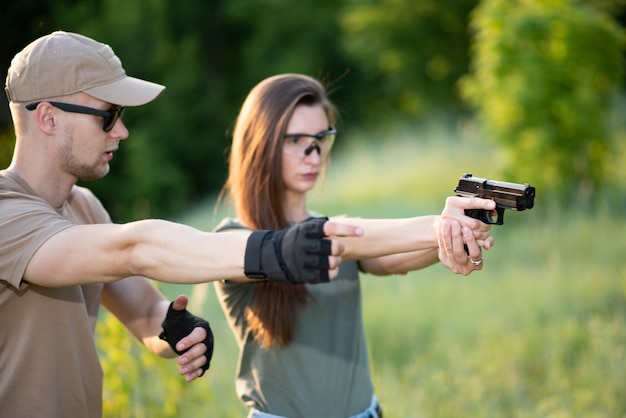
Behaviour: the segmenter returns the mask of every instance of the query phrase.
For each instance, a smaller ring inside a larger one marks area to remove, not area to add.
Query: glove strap
[[[244,260],[244,273],[248,278],[255,279],[266,279],[267,277],[262,268],[261,257],[262,252],[261,250],[263,241],[265,240],[272,231],[266,230],[260,231],[253,231],[248,238]]]

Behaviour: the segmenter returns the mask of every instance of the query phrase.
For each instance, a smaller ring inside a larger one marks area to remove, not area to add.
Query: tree
[[[603,168],[611,153],[611,140],[607,127],[607,118],[611,105],[611,97],[616,93],[621,81],[624,31],[606,15],[582,3],[569,0],[485,0],[473,15],[472,26],[475,32],[472,72],[461,84],[465,97],[478,111],[479,115],[495,141],[510,153],[509,178],[531,182],[545,196],[557,195],[560,201],[590,202],[606,180]]]
[[[469,62],[469,37],[467,30],[470,12],[477,4],[478,0],[365,0],[347,2],[340,14],[343,35],[341,41],[344,50],[356,62],[363,73],[363,90],[369,93],[360,100],[365,104],[363,112],[371,120],[379,121],[393,115],[413,118],[422,116],[442,107],[457,107],[460,102],[456,85],[459,78],[467,73]]]

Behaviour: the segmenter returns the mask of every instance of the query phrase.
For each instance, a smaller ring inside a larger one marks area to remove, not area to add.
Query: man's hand
[[[327,218],[311,218],[279,231],[255,231],[249,236],[246,250],[244,271],[247,277],[254,279],[267,279],[278,282],[294,284],[326,282],[336,277],[344,248],[340,242],[326,239],[325,236],[359,236],[363,234],[361,228],[336,222],[329,222]]]
[[[184,375],[188,383],[199,377],[209,368],[212,357],[214,344],[212,331],[207,321],[193,315],[186,310],[188,300],[186,296],[178,296],[170,305],[165,319],[162,324],[163,332],[158,336],[163,340],[167,341],[171,348],[180,356],[178,360],[179,367],[179,374]]]

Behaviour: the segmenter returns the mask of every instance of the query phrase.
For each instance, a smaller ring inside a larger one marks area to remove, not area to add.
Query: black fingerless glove
[[[194,315],[185,309],[183,310],[177,310],[172,307],[173,301],[170,305],[164,321],[162,323],[163,330],[159,336],[160,339],[167,341],[170,346],[179,356],[188,350],[180,351],[176,350],[176,344],[183,338],[187,336],[197,327],[201,327],[205,329],[207,336],[203,342],[206,346],[205,356],[207,361],[202,367],[203,371],[203,375],[210,366],[210,362],[212,358],[214,345],[213,335],[208,321]]]
[[[294,284],[328,282],[329,278],[328,271],[328,257],[331,253],[331,241],[323,239],[324,235],[323,227],[328,218],[322,217],[320,218],[310,218],[280,231],[254,231],[248,238],[245,256],[244,267],[245,274],[248,278],[259,279],[267,279],[271,281]]]

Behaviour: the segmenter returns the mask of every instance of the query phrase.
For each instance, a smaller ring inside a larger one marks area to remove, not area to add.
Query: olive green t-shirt
[[[70,197],[61,208],[55,209],[37,195],[17,173],[5,170],[0,173],[0,295],[0,415],[10,417],[102,417],[102,372],[93,336],[103,286],[99,284],[56,288],[48,288],[27,283],[22,278],[28,263],[33,255],[44,242],[58,232],[75,224],[109,223],[110,219],[100,202],[86,189],[74,185]]]
[[[341,263],[339,277],[327,283],[306,285],[312,296],[311,300],[299,310],[292,342],[282,349],[262,349],[254,340],[245,323],[244,314],[245,308],[251,303],[257,283],[214,282],[218,297],[240,348],[239,363],[236,378],[236,389],[239,397],[246,405],[267,413],[294,418],[345,418],[363,411],[369,406],[373,392],[369,368],[367,349],[362,318],[361,296],[357,265],[355,261]],[[242,227],[232,220],[226,220],[218,227],[220,231]]]

